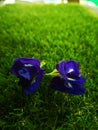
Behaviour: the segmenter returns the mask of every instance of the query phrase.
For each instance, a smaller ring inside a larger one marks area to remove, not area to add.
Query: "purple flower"
[[[42,79],[44,73],[43,69],[40,68],[40,61],[33,58],[17,58],[14,62],[11,69],[12,74],[19,78],[19,83],[18,83],[21,87],[22,85],[22,88],[24,92],[24,93],[29,94],[34,93],[37,89]]]
[[[58,75],[53,78],[50,87],[51,85],[51,88],[64,92],[70,94],[79,95],[84,94],[85,90],[83,86],[83,85],[86,80],[86,79],[81,76],[79,69],[78,63],[75,61],[64,61],[60,62],[60,63],[56,65],[56,71],[57,69],[56,73],[58,73],[55,75]]]

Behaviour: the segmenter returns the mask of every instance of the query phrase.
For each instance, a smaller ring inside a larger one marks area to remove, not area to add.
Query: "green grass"
[[[0,7],[0,126],[2,130],[98,130],[98,17],[94,15],[85,7],[73,4],[61,5],[43,5],[17,4],[15,5],[8,5]],[[42,61],[46,62],[45,68],[45,72],[51,72],[55,68],[55,64],[59,63],[62,60],[76,60],[79,64],[81,71],[82,75],[88,79],[85,84],[86,92],[83,96],[75,96],[55,91],[49,88],[49,84],[51,80],[51,77],[44,77],[39,87],[37,92],[31,95],[26,95],[22,94],[21,87],[17,86],[18,80],[16,77],[11,74],[10,70],[14,60],[14,59],[18,57],[33,57]]]

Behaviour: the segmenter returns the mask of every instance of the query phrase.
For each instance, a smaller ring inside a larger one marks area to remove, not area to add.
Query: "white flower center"
[[[75,70],[71,68],[68,72],[69,73],[73,72]]]
[[[30,64],[24,64],[25,67],[32,67],[32,65]]]

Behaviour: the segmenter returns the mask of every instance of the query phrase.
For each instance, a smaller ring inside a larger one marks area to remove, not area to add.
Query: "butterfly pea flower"
[[[23,92],[26,94],[31,94],[35,92],[37,90],[40,83],[44,74],[44,70],[41,68],[40,67],[40,61],[36,59],[32,58],[17,58],[14,62],[11,69],[12,74],[16,76],[18,79],[19,77],[19,83],[18,81],[19,86],[22,86]]]
[[[52,80],[50,85],[51,87],[52,88],[56,90],[70,94],[76,95],[80,95],[84,94],[85,90],[83,86],[84,82],[85,84],[86,79],[83,77],[81,75],[79,70],[79,66],[77,62],[75,61],[69,60],[71,61],[62,61],[58,64],[56,65],[56,69],[53,73],[52,71],[52,74],[55,75]]]

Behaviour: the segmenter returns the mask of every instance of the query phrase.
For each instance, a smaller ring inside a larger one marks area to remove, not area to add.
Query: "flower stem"
[[[44,74],[47,76],[60,76],[59,72],[55,69],[55,70],[52,71],[52,72]]]

